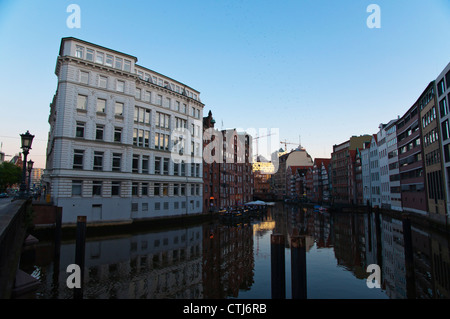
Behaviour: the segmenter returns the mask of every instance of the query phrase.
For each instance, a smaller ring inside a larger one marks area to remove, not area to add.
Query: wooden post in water
[[[55,221],[54,254],[53,277],[53,281],[52,294],[53,298],[57,299],[59,294],[59,282],[60,260],[61,235],[62,229],[61,231],[62,219],[62,207],[56,207],[55,214]]]
[[[280,234],[272,234],[271,237],[271,289],[272,299],[285,299],[285,263],[284,240],[284,235]]]
[[[80,267],[81,275],[80,282],[82,287],[78,288],[74,288],[74,299],[83,299],[84,275],[85,253],[86,224],[86,216],[77,216],[76,240],[75,263]]]
[[[291,277],[292,299],[307,299],[307,287],[306,264],[306,246],[305,237],[297,234],[293,234],[291,238]]]
[[[408,215],[404,213],[402,216],[402,226],[404,242],[405,267],[406,273],[405,279],[406,281],[406,293],[408,299],[415,299],[416,297],[415,291],[414,266],[414,261],[412,241],[411,226],[411,221]]]

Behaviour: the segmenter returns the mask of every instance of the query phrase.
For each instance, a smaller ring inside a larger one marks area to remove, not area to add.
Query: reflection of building
[[[254,281],[253,274],[254,265],[253,250],[253,230],[251,224],[244,224],[246,225],[230,227],[217,225],[214,228],[204,227],[203,256],[203,265],[202,269],[203,279],[203,297],[209,299],[213,299],[231,297],[238,297],[240,288],[246,290],[250,288]]]
[[[146,233],[129,236],[111,236],[86,241],[85,270],[84,274],[85,282],[83,293],[85,298],[112,299],[194,299],[203,298],[202,271],[202,254],[203,234],[201,225],[189,228]],[[66,282],[67,278],[66,266],[73,263],[75,243],[66,243],[61,246],[60,268],[55,270],[52,263],[41,264],[43,256],[53,255],[39,250],[46,247],[38,245],[36,255],[41,257],[37,262],[41,271],[44,291],[40,292],[45,299],[53,298],[64,299],[73,298],[73,290],[67,288]]]
[[[74,38],[62,38],[55,72],[58,78],[58,86],[50,107],[50,129],[47,150],[46,178],[47,188],[55,205],[63,208],[63,223],[75,223],[77,215],[81,212],[87,216],[87,222],[128,222],[132,220],[198,214],[202,212],[202,114],[204,105],[200,100],[199,92],[180,82],[144,67],[138,65],[136,57]]]

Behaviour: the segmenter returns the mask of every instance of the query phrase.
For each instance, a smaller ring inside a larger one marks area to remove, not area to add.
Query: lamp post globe
[[[25,134],[20,134],[21,138],[21,147],[23,151],[22,152],[24,156],[22,166],[23,166],[22,175],[22,182],[20,186],[20,198],[26,198],[27,196],[26,176],[27,168],[26,169],[27,163],[27,156],[31,147],[34,136],[34,135],[30,134],[28,130]]]

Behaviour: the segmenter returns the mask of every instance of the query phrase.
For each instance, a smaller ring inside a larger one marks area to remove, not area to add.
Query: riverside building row
[[[78,39],[70,37],[62,39],[55,72],[58,79],[56,92],[50,107],[46,170],[44,180],[55,205],[63,208],[63,223],[75,223],[78,215],[86,215],[89,222],[125,222],[153,218],[198,214],[202,213],[203,195],[202,134],[203,104],[200,99],[200,92],[180,82],[137,64],[136,57]]]
[[[449,107],[450,95],[450,62],[436,79],[429,83],[412,106],[401,116],[385,124],[380,124],[379,131],[375,134],[362,136],[358,142],[354,136],[350,140],[333,147],[331,164],[332,198],[334,203],[368,205],[399,211],[406,211],[428,216],[443,223],[448,223],[450,208],[450,123]]]

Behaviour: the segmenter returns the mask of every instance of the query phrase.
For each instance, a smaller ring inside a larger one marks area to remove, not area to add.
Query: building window
[[[92,61],[93,63],[94,59],[94,50],[90,49],[86,49],[86,60]]]
[[[448,109],[446,97],[444,96],[443,100],[440,101],[439,104],[440,115],[442,119],[447,113],[448,115]]]
[[[79,94],[77,98],[77,109],[82,110],[87,110],[87,96]]]
[[[104,126],[102,125],[96,125],[96,140],[103,140]]]
[[[133,145],[138,146],[138,129],[133,129]]]
[[[95,196],[101,196],[102,194],[102,181],[93,181],[92,188],[92,195]]]
[[[115,68],[121,70],[122,70],[122,60],[123,62],[122,58],[120,58],[116,57],[115,60]]]
[[[97,110],[96,108],[97,113],[106,113],[106,100],[104,99],[97,99]]]
[[[84,47],[80,46],[77,45],[76,47],[76,51],[75,55],[78,59],[79,58],[83,59]]]
[[[149,156],[145,155],[144,155],[142,159],[142,173],[145,174],[149,174]]]
[[[77,122],[76,127],[76,137],[81,138],[83,138],[84,137],[85,123],[81,122]]]
[[[158,112],[156,114],[156,126],[162,128],[170,129],[170,115]]]
[[[144,131],[144,145],[142,146],[146,147],[150,147],[149,140],[150,142],[150,131]]]
[[[118,127],[115,127],[114,130],[114,142],[121,142],[122,132],[122,128]]]
[[[124,60],[124,70],[128,72],[131,72],[131,61],[129,60]]]
[[[121,164],[122,154],[118,153],[113,153],[112,160],[112,171],[121,171]]]
[[[139,169],[139,155],[133,155],[132,164],[132,172],[134,173],[138,173]]]
[[[82,194],[82,181],[78,180],[73,180],[72,183],[72,196],[81,196]]]
[[[124,104],[125,103],[115,102],[115,116],[123,116]]]
[[[156,101],[156,105],[162,106],[162,95],[157,95]]]
[[[148,196],[148,183],[143,183],[141,188],[142,196]]]
[[[93,169],[96,170],[102,170],[103,168],[103,152],[94,152],[94,156]]]
[[[155,174],[161,174],[161,157],[155,157]]]
[[[83,169],[83,165],[84,151],[82,150],[74,150],[73,168],[74,169]]]
[[[144,94],[144,101],[149,102],[151,102],[151,92],[149,91],[145,91]]]
[[[158,211],[160,210],[160,205],[161,203],[159,202],[155,202],[155,210],[159,210]]]
[[[133,182],[132,185],[132,196],[138,196],[138,184],[137,182]]]
[[[165,101],[165,105],[163,105],[167,108],[170,108],[171,103],[171,99],[170,98],[166,98]]]
[[[169,184],[165,183],[162,186],[162,195],[164,196],[168,196]]]
[[[106,90],[107,86],[107,80],[108,78],[104,76],[99,76],[99,87],[101,88],[105,88]]]
[[[113,65],[113,59],[114,59],[112,55],[108,55],[107,53],[106,58],[105,65],[108,66],[112,67]]]
[[[89,72],[81,71],[80,72],[80,83],[87,84],[89,84]]]
[[[100,52],[97,51],[96,56],[96,63],[103,64],[104,62],[104,53]]]
[[[111,195],[114,196],[120,196],[120,190],[121,182],[119,181],[112,181],[111,191]]]
[[[124,92],[125,86],[125,82],[120,80],[117,80],[117,85],[116,90],[120,92]]]
[[[439,82],[437,86],[438,95],[439,97],[444,93],[445,89],[444,79],[443,79],[440,81]]]
[[[161,194],[160,192],[160,188],[161,184],[159,183],[155,183],[154,186],[154,194],[155,196],[159,196]]]
[[[141,99],[141,89],[139,88],[137,88],[135,92],[135,98],[139,100]]]
[[[180,188],[179,184],[174,184],[173,187],[173,194],[174,196],[178,196],[179,194],[179,186]]]
[[[164,158],[163,161],[163,175],[168,175],[169,173],[169,160],[168,158]]]
[[[442,126],[442,136],[444,141],[450,137],[450,131],[449,120],[447,119],[441,124]]]

